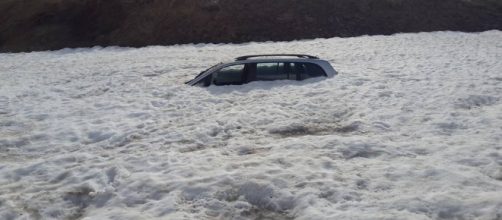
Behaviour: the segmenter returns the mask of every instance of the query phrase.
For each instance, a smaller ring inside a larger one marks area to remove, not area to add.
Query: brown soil
[[[11,52],[58,49],[68,47],[108,46],[112,45],[129,46],[162,45],[209,42],[216,43],[258,41],[283,41],[299,39],[340,36],[345,37],[362,35],[391,34],[401,32],[414,32],[448,30],[472,32],[496,29],[502,30],[502,1],[498,0],[0,0],[0,52]]]

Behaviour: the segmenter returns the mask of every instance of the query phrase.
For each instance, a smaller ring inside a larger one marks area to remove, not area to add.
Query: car
[[[302,54],[266,54],[262,55],[252,55],[237,57],[234,62],[220,63],[207,69],[191,80],[185,83],[191,86],[198,86],[205,87],[212,86],[235,85],[240,85],[255,81],[291,80],[302,80],[319,77],[324,77],[328,78],[337,75],[337,72],[328,61],[320,59],[314,56]]]

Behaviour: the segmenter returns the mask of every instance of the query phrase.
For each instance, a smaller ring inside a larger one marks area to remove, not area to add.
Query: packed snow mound
[[[232,45],[184,45],[167,47],[70,49],[48,52],[0,54],[0,215],[0,219],[333,219],[502,219],[502,31],[490,31],[476,34],[445,32],[323,39],[289,42],[252,43]],[[329,60],[339,72],[338,76],[326,80],[255,82],[246,85],[203,88],[186,86],[182,83],[213,64],[242,55],[279,52],[313,54]]]

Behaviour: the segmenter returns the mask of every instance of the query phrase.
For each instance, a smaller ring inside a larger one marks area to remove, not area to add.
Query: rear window
[[[244,65],[232,65],[234,66],[225,67],[213,74],[213,83],[216,85],[230,85],[241,84],[243,83],[244,73]]]

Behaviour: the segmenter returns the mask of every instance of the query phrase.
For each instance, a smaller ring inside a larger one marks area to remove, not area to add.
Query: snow
[[[308,40],[301,41],[236,44],[207,44],[147,47],[138,49],[110,47],[9,54],[0,54],[0,219],[337,219],[502,219],[502,31],[489,31],[480,33],[441,32]],[[314,54],[330,61],[340,74],[332,79],[300,82],[255,82],[247,85],[204,88],[190,87],[182,83],[213,64],[242,55],[280,52]]]

